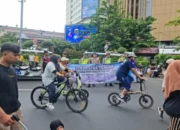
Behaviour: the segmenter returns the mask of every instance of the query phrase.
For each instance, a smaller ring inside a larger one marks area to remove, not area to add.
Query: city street
[[[32,104],[30,100],[30,92],[33,87],[41,85],[41,81],[19,81],[20,100],[22,104],[23,111],[25,123],[30,130],[48,130],[50,122],[55,119],[61,119],[65,125],[65,130],[133,130],[131,129],[138,130],[165,130],[168,125],[168,117],[169,116],[165,115],[164,120],[160,119],[157,112],[157,107],[162,105],[163,101],[163,96],[161,92],[161,85],[162,79],[149,79],[146,81],[148,88],[148,93],[153,96],[155,102],[152,108],[147,110],[141,108],[138,102],[138,95],[136,96],[133,95],[131,101],[126,104],[123,104],[118,107],[113,107],[108,103],[107,98],[108,94],[114,91],[118,91],[117,86],[113,87],[105,87],[102,85],[98,85],[97,87],[87,89],[90,93],[89,102],[88,108],[81,114],[77,114],[70,111],[67,106],[63,97],[62,96],[55,106],[55,111],[45,110],[39,110],[35,108]],[[133,89],[138,89],[140,84],[133,84]]]

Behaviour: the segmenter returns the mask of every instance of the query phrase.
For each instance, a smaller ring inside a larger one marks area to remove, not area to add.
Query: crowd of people
[[[18,45],[12,44],[3,44],[1,50],[2,56],[0,60],[0,119],[0,130],[22,130],[22,126],[17,122],[12,119],[12,115],[17,115],[23,122],[23,118],[21,108],[21,104],[19,100],[17,78],[16,74],[14,70],[11,66],[19,60],[20,56],[20,49]],[[166,62],[166,66],[164,67],[166,70],[164,74],[165,75],[163,83],[163,90],[165,102],[164,101],[163,108],[158,109],[161,116],[164,110],[170,117],[170,121],[168,130],[180,130],[180,108],[179,110],[180,102],[180,67],[179,69],[180,64],[180,60],[175,60],[171,59]],[[49,88],[49,104],[46,105],[54,109],[53,103],[55,103],[54,99],[53,99],[55,92],[54,77],[60,77],[56,79],[60,81],[65,80],[65,76],[67,72],[74,72],[67,67],[69,60],[64,54],[62,58],[59,56],[53,54],[50,58],[45,51],[42,61],[42,68],[43,74],[42,78],[43,84]],[[131,84],[133,80],[131,76],[128,74],[130,70],[140,79],[144,80],[145,78],[140,75],[136,70],[135,55],[131,53],[126,55],[126,58],[117,73],[117,80],[121,81],[122,85],[123,85],[124,89],[119,95],[119,100],[125,103],[124,97],[131,87]],[[65,125],[59,120],[54,120],[50,125],[50,130],[63,130]],[[84,61],[85,57],[79,61],[82,63],[101,63],[97,55],[93,54],[92,58]],[[103,63],[110,64],[110,55],[107,53],[106,57],[104,58]]]

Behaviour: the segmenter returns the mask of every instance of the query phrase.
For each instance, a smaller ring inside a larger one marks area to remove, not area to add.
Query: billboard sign
[[[82,0],[82,14],[81,18],[83,19],[92,17],[92,14],[93,16],[96,12],[96,10],[99,6],[99,0]]]
[[[84,24],[77,24],[75,25],[66,25],[65,28],[65,37],[66,41],[72,43],[72,44],[76,44],[80,43],[81,40],[88,38],[91,34],[95,34],[97,30],[95,26],[92,26],[88,25],[88,26]]]

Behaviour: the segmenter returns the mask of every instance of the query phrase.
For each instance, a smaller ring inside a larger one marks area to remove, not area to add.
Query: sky
[[[66,20],[66,0],[26,0],[26,2],[24,4],[24,14],[23,27],[25,27],[29,29],[33,29],[49,31],[64,32],[64,28]],[[0,0],[0,25],[6,25],[15,27],[17,24],[19,28],[20,26],[20,10],[21,6],[20,2],[17,2],[20,0]]]

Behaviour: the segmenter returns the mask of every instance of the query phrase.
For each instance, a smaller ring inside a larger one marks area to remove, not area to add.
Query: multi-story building
[[[75,24],[80,22],[81,20],[81,12],[82,4],[82,0],[66,0],[66,23],[67,25],[71,24]]]

